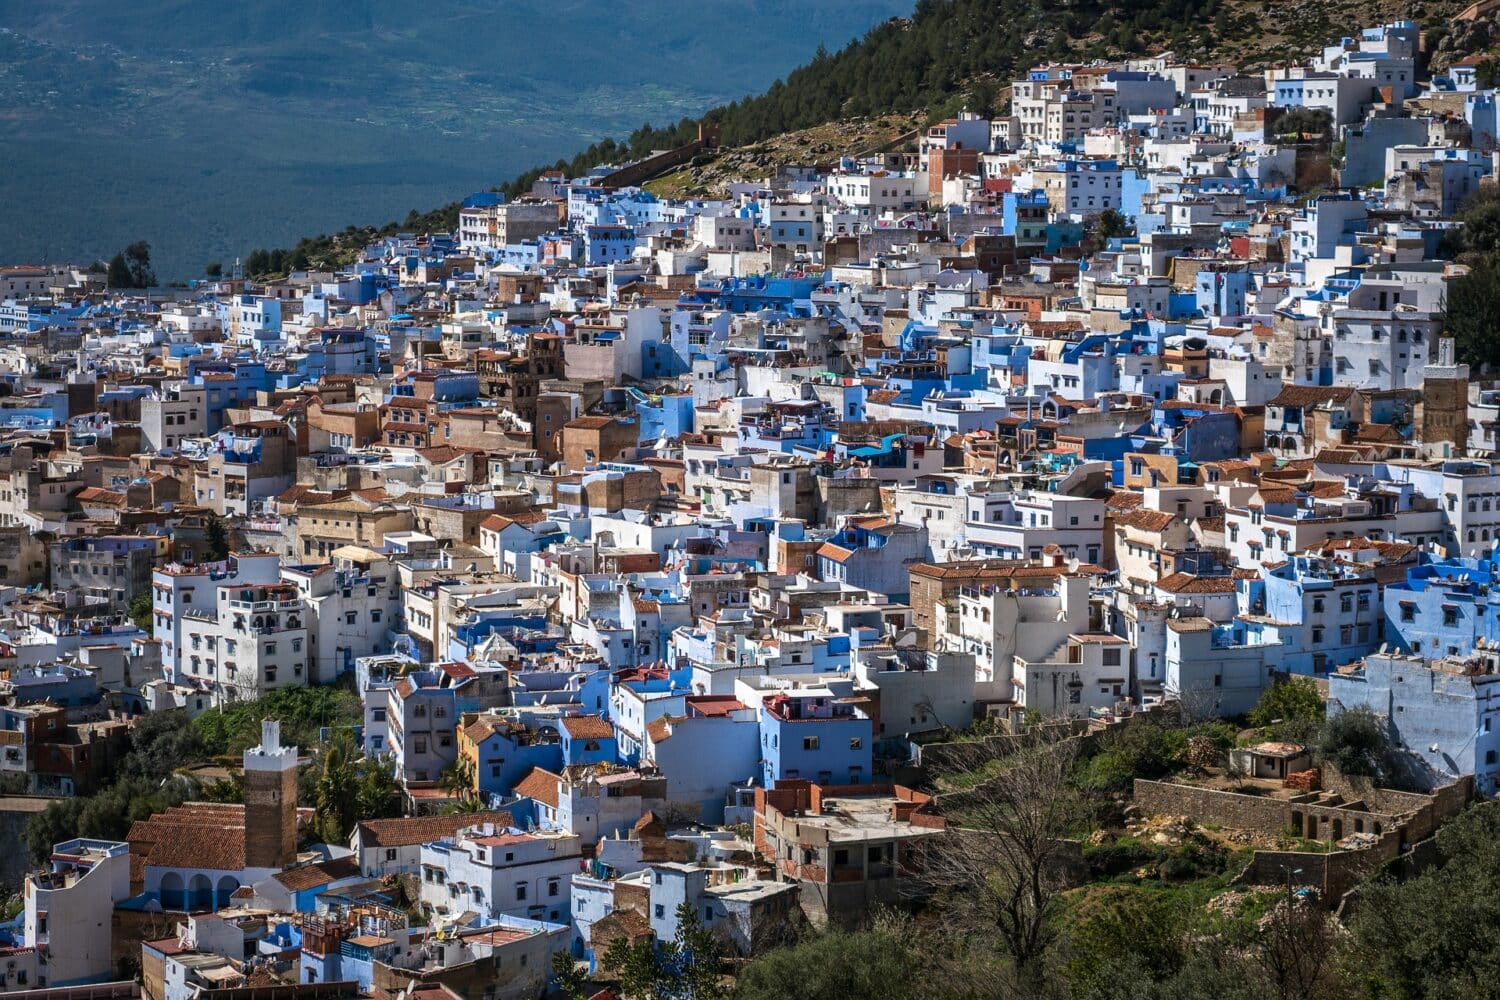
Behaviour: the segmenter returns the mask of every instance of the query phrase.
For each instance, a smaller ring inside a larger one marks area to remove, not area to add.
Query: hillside
[[[709,162],[651,182],[650,189],[668,195],[721,193],[728,181],[765,177],[776,164],[860,152],[889,138],[882,121],[918,124],[968,106],[977,111],[1000,110],[1012,75],[1040,61],[1130,57],[1171,50],[1186,57],[1225,62],[1250,71],[1305,54],[1358,27],[1407,16],[1423,24],[1432,46],[1443,48],[1452,16],[1467,5],[1459,0],[1073,0],[1059,6],[1036,0],[919,0],[910,16],[886,20],[835,53],[821,48],[812,60],[772,84],[764,93],[712,108],[702,119],[719,124],[727,149]],[[691,140],[699,119],[688,117],[672,124],[642,127],[621,140],[605,139],[567,158],[535,166],[502,187],[511,196],[527,190],[541,171],[558,167],[576,175],[595,165],[638,157]],[[382,230],[367,228],[305,240],[281,259],[335,264],[347,259],[364,240]],[[416,214],[384,228],[453,225],[457,202],[421,216]],[[1491,37],[1460,24],[1453,40]]]
[[[778,164],[791,163],[828,162],[844,156],[859,156],[899,143],[925,122],[925,116],[919,112],[905,112],[871,118],[845,119],[783,134],[743,147],[731,147],[700,157],[698,163],[670,173],[647,183],[645,188],[663,198],[726,197],[729,184],[742,181],[760,181],[769,178]]]
[[[435,0],[420,5],[384,0],[267,0],[227,5],[185,0],[55,0],[42,4],[0,0],[0,139],[6,150],[6,215],[0,252],[4,261],[94,259],[142,237],[150,242],[162,277],[192,277],[208,259],[231,260],[254,246],[286,245],[305,233],[391,219],[500,182],[517,171],[650,121],[674,121],[764,86],[812,55],[821,41],[836,46],[907,6],[908,0],[840,0],[805,6],[788,0],[661,0],[629,10],[597,0]],[[733,57],[726,57],[725,38],[736,39]]]

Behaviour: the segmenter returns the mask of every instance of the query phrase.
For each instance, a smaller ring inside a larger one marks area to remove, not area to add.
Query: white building
[[[200,623],[207,614],[218,614],[218,587],[223,584],[257,586],[275,584],[279,577],[279,556],[267,553],[232,554],[225,562],[188,565],[174,564],[155,570],[153,574],[153,635],[162,645],[162,663],[167,678],[172,681],[181,680],[185,659],[182,655],[184,632],[190,612],[197,612]]]
[[[55,846],[48,871],[30,876],[24,884],[23,930],[26,947],[37,949],[37,971],[31,984],[19,979],[5,987],[61,988],[115,980],[112,925],[114,905],[130,897],[130,847],[124,842],[76,839]]]
[[[277,688],[308,685],[311,681],[309,636],[307,608],[295,586],[288,584],[258,585],[236,584],[218,586],[214,610],[194,609],[183,612],[178,659],[178,678],[209,690],[217,703],[253,700]]]
[[[571,877],[582,869],[581,840],[574,834],[557,832],[525,833],[484,824],[460,831],[455,837],[430,842],[421,846],[421,901],[439,915],[454,917],[471,910],[493,919],[506,916],[552,921],[568,919]]]

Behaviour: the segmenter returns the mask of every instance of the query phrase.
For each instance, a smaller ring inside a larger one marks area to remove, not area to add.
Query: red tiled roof
[[[559,776],[538,767],[514,785],[514,790],[518,796],[530,798],[554,808],[558,807],[559,797],[558,788]]]
[[[512,814],[506,811],[493,811],[476,813],[406,817],[361,821],[356,827],[363,848],[413,846],[450,836],[465,827],[488,823],[498,827],[506,827],[515,824]]]
[[[615,734],[613,726],[607,721],[597,716],[587,715],[567,716],[561,720],[563,726],[573,739],[606,739],[613,738]]]
[[[361,873],[356,859],[351,856],[298,866],[282,872],[274,876],[275,880],[290,891],[298,892],[324,885],[346,878],[355,877]]]
[[[1232,593],[1235,589],[1234,579],[1229,576],[1205,577],[1179,572],[1160,579],[1155,585],[1158,589],[1173,593],[1193,594]]]

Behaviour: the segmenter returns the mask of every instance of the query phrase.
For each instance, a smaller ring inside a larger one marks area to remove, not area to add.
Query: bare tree
[[[1019,992],[1029,996],[1040,995],[1046,956],[1054,938],[1052,917],[1062,890],[1067,887],[1067,860],[1073,846],[1066,839],[1075,835],[1089,814],[1087,801],[1072,780],[1080,742],[1065,726],[1039,726],[1010,745],[1009,753],[996,757],[1002,765],[998,775],[955,797],[959,800],[949,817],[950,829],[930,844],[922,857],[921,882],[936,895],[955,921],[972,933],[992,937],[996,947],[1013,961]]]
[[[1313,902],[1293,898],[1289,891],[1287,899],[1275,907],[1263,922],[1259,944],[1252,952],[1255,963],[1265,976],[1267,983],[1278,1000],[1310,1000],[1326,994],[1333,976],[1336,943],[1335,932],[1328,915]]]
[[[1192,687],[1175,692],[1175,702],[1178,714],[1178,720],[1181,727],[1188,728],[1220,718],[1221,695],[1216,689],[1209,687]]]

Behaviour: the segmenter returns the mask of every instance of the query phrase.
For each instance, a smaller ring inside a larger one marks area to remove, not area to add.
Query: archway
[[[218,881],[215,896],[215,908],[224,908],[230,905],[232,895],[240,886],[239,881],[232,876],[224,875]]]
[[[168,872],[162,877],[159,888],[159,894],[163,910],[180,910],[185,908],[182,876],[175,872]]]
[[[208,876],[201,873],[192,876],[188,884],[188,893],[187,910],[192,911],[207,910],[213,906],[212,884]]]

